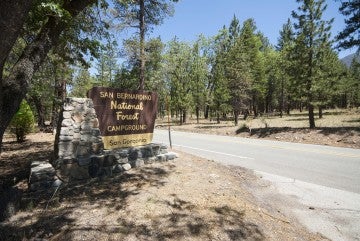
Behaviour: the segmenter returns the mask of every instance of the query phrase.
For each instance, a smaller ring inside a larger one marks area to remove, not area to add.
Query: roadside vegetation
[[[157,119],[156,128],[161,129],[168,129],[169,124],[171,130],[220,135],[226,135],[243,137],[248,138],[257,138],[293,142],[355,148],[360,149],[360,109],[331,109],[323,111],[323,118],[316,118],[317,127],[313,129],[308,129],[308,122],[307,113],[296,111],[282,117],[275,115],[263,115],[256,118],[250,115],[246,120],[240,119],[238,125],[235,126],[232,118],[221,119],[218,124],[216,117],[208,120],[201,118],[198,122],[195,116],[190,116],[186,123],[181,125],[179,118],[171,117],[169,123],[167,117],[161,119]]]

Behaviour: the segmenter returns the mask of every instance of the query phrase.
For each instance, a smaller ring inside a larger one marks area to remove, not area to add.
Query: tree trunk
[[[220,124],[220,114],[217,110],[217,124]]]
[[[4,83],[3,76],[3,70],[6,60],[18,37],[22,30],[22,28],[27,17],[33,2],[32,0],[25,1],[13,0],[1,0],[0,14],[1,18],[0,25],[0,82],[0,152],[1,154],[2,141],[5,131],[11,120],[13,116],[17,111],[19,107],[21,100],[14,103],[6,99],[9,94],[8,91],[4,87],[8,85]]]
[[[284,98],[285,100],[284,95],[284,81],[282,78],[281,83],[281,93],[280,104],[279,108],[280,106],[280,118],[284,117],[283,116],[284,106]]]
[[[34,95],[30,97],[30,99],[34,105],[36,109],[37,115],[37,119],[38,127],[41,129],[45,128],[45,108],[42,102],[40,97],[35,95]]]
[[[315,127],[315,123],[314,110],[314,106],[311,104],[309,104],[308,116],[309,118],[309,125],[310,129],[314,129]]]
[[[254,116],[255,119],[258,115],[257,108],[256,98],[255,94],[253,94],[252,99],[252,108]]]
[[[54,97],[53,101],[52,110],[51,124],[54,128],[55,130],[57,123],[58,125],[59,115],[61,110],[62,104],[64,101],[66,97],[66,80],[62,80],[58,81],[59,80],[55,79]]]
[[[323,107],[321,106],[319,106],[319,119],[322,119],[323,117]]]
[[[234,111],[234,123],[236,127],[238,125],[238,121],[239,111]]]
[[[249,110],[247,108],[245,111],[244,109],[244,113],[243,111],[244,115],[243,120],[246,120],[248,118],[249,114]]]
[[[140,0],[139,2],[140,6],[140,31],[140,67],[139,86],[139,90],[143,91],[144,90],[145,74],[145,7],[144,0]]]
[[[69,26],[59,18],[50,16],[48,22],[43,26],[41,30],[32,42],[27,45],[23,51],[17,62],[12,68],[7,78],[3,79],[1,74],[0,83],[0,150],[4,133],[12,118],[19,108],[21,102],[27,94],[30,81],[52,47],[56,46],[62,31]],[[10,46],[10,49],[3,50],[4,47],[0,47],[0,52],[1,60],[7,57],[13,45],[18,37],[23,25],[24,19],[27,17],[32,1],[28,1],[30,6],[23,1],[14,1],[6,0],[1,3],[2,5],[0,9],[1,16],[13,15],[23,21],[17,22],[13,30],[7,30],[8,26],[12,20],[5,17],[6,21],[0,21],[1,41],[2,45]],[[76,0],[72,1],[65,1],[63,8],[68,11],[70,15],[74,17],[78,14],[87,6],[96,1],[93,0]],[[0,60],[0,73],[4,72],[3,71],[4,62]],[[8,14],[4,15],[7,10]]]
[[[196,110],[196,114],[197,124],[199,124],[199,117],[200,113],[200,109],[197,105]]]
[[[253,105],[253,109],[254,117],[255,119],[258,115],[257,109],[256,105]]]
[[[207,119],[208,119],[209,115],[209,107],[210,109],[209,105],[206,105],[205,107],[204,118]]]
[[[183,123],[183,120],[182,115],[183,111],[182,110],[178,111],[181,113],[177,113],[177,118],[179,116],[180,125],[184,124]]]
[[[187,115],[187,113],[185,109],[182,113],[182,120],[183,118],[182,123],[186,123]]]

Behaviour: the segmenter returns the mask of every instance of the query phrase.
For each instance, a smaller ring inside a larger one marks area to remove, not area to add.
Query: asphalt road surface
[[[332,240],[360,240],[360,150],[356,149],[283,142],[275,141],[223,136],[171,131],[172,146],[176,149],[225,164],[239,166],[254,170],[259,175],[272,182],[280,194],[287,198],[281,205],[286,207],[286,200],[291,204],[291,198],[300,204],[295,208],[291,206],[291,212],[305,225],[312,231],[321,233]],[[155,130],[153,141],[169,144],[169,135],[167,130]],[[265,199],[270,198],[268,194],[263,194]]]
[[[360,149],[343,148],[315,145],[293,143],[265,140],[234,137],[171,131],[173,147],[203,157],[217,161],[227,165],[236,165],[262,172],[299,180],[306,182],[347,191],[358,193],[360,194]],[[154,141],[169,144],[168,130],[155,130]]]

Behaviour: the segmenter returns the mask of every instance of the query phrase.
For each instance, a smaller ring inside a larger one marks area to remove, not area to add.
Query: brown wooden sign
[[[137,146],[151,143],[153,135],[154,126],[156,115],[158,98],[156,93],[141,91],[125,91],[120,89],[104,87],[93,87],[88,93],[88,97],[93,100],[94,106],[99,122],[99,126],[103,139],[105,149],[113,149],[123,147]]]

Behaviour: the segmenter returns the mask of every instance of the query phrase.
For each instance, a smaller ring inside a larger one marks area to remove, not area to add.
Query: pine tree
[[[192,85],[190,75],[189,75],[191,67],[191,47],[187,43],[178,41],[175,37],[169,44],[166,55],[166,68],[168,84],[170,91],[171,100],[170,103],[173,111],[180,114],[180,124],[186,123],[186,116],[190,106],[191,106],[192,97],[191,95]]]
[[[244,31],[242,32],[243,36],[241,38],[240,28],[239,23],[235,15],[229,27],[229,41],[228,50],[226,54],[225,61],[225,74],[230,97],[230,104],[232,108],[234,115],[234,124],[237,125],[238,123],[238,117],[240,113],[248,108],[252,76],[250,59],[246,48],[251,44],[247,44],[244,37]]]
[[[348,93],[347,91],[349,102],[349,106],[352,107],[359,107],[360,105],[360,62],[359,62],[355,59],[353,59],[352,63],[349,70],[349,78],[347,83],[348,89]]]
[[[255,117],[258,115],[259,107],[263,113],[264,107],[266,86],[264,62],[263,53],[259,50],[262,48],[262,44],[260,35],[255,33],[256,29],[255,23],[253,19],[247,19],[244,23],[239,36],[240,40],[244,46],[243,50],[249,64],[251,79],[251,88],[252,108]]]
[[[337,53],[333,50],[329,44],[326,44],[322,50],[322,61],[319,66],[320,66],[319,76],[318,80],[314,84],[313,90],[314,96],[313,104],[318,107],[319,113],[319,118],[323,117],[322,111],[324,107],[331,105],[334,98],[339,92],[339,85],[343,80],[343,65],[339,59]]]
[[[322,76],[321,64],[324,60],[324,51],[329,44],[329,33],[332,20],[326,21],[322,19],[322,15],[328,5],[324,5],[325,0],[297,0],[297,2],[302,4],[297,11],[292,11],[292,16],[298,22],[294,24],[296,32],[295,44],[293,50],[293,59],[295,69],[294,70],[294,83],[296,87],[300,92],[300,95],[306,97],[306,102],[308,109],[309,124],[310,128],[315,128],[314,105],[315,98],[314,87]]]
[[[106,45],[102,47],[102,51],[98,60],[97,67],[98,74],[97,77],[97,81],[100,86],[111,86],[112,84],[115,80],[115,75],[117,68],[117,45],[116,41],[109,41]]]
[[[208,67],[207,63],[208,61],[204,48],[206,45],[206,39],[202,36],[200,36],[193,46],[191,52],[191,64],[190,77],[192,85],[192,99],[195,109],[196,118],[198,124],[199,122],[200,110],[204,107],[205,101],[205,92],[208,75]]]
[[[120,28],[132,27],[137,29],[138,38],[138,59],[140,68],[139,69],[139,89],[143,91],[145,86],[146,50],[146,46],[145,35],[150,31],[153,26],[160,25],[163,21],[165,17],[173,15],[173,7],[172,2],[176,2],[179,0],[137,0],[135,1],[115,1],[115,8],[113,12],[115,17],[120,21]]]
[[[292,68],[291,55],[291,50],[294,44],[294,34],[292,26],[290,19],[289,18],[280,31],[280,36],[278,40],[278,43],[276,47],[279,52],[280,50],[279,63],[279,72],[280,78],[279,89],[279,105],[280,117],[282,117],[286,106],[287,114],[290,114],[291,102],[292,97],[291,94],[295,92],[290,90],[290,82],[291,78],[289,74]]]
[[[214,56],[212,65],[211,76],[211,83],[209,87],[210,105],[215,112],[217,118],[217,122],[220,123],[220,113],[226,113],[231,110],[231,105],[229,105],[230,95],[230,91],[228,87],[226,68],[226,59],[227,53],[229,46],[229,33],[225,26],[219,31],[218,35],[215,36],[213,46],[214,44]]]
[[[88,70],[84,68],[80,68],[75,75],[71,84],[71,89],[69,95],[75,97],[83,97],[83,98],[87,96],[87,92],[95,85],[96,81],[90,74]]]
[[[282,111],[283,107],[283,103],[281,101],[281,97],[283,96],[282,85],[283,84],[282,80],[280,64],[280,52],[275,51],[273,48],[268,47],[264,52],[265,70],[265,77],[267,84],[266,83],[265,109],[266,113],[272,113],[275,108]]]

